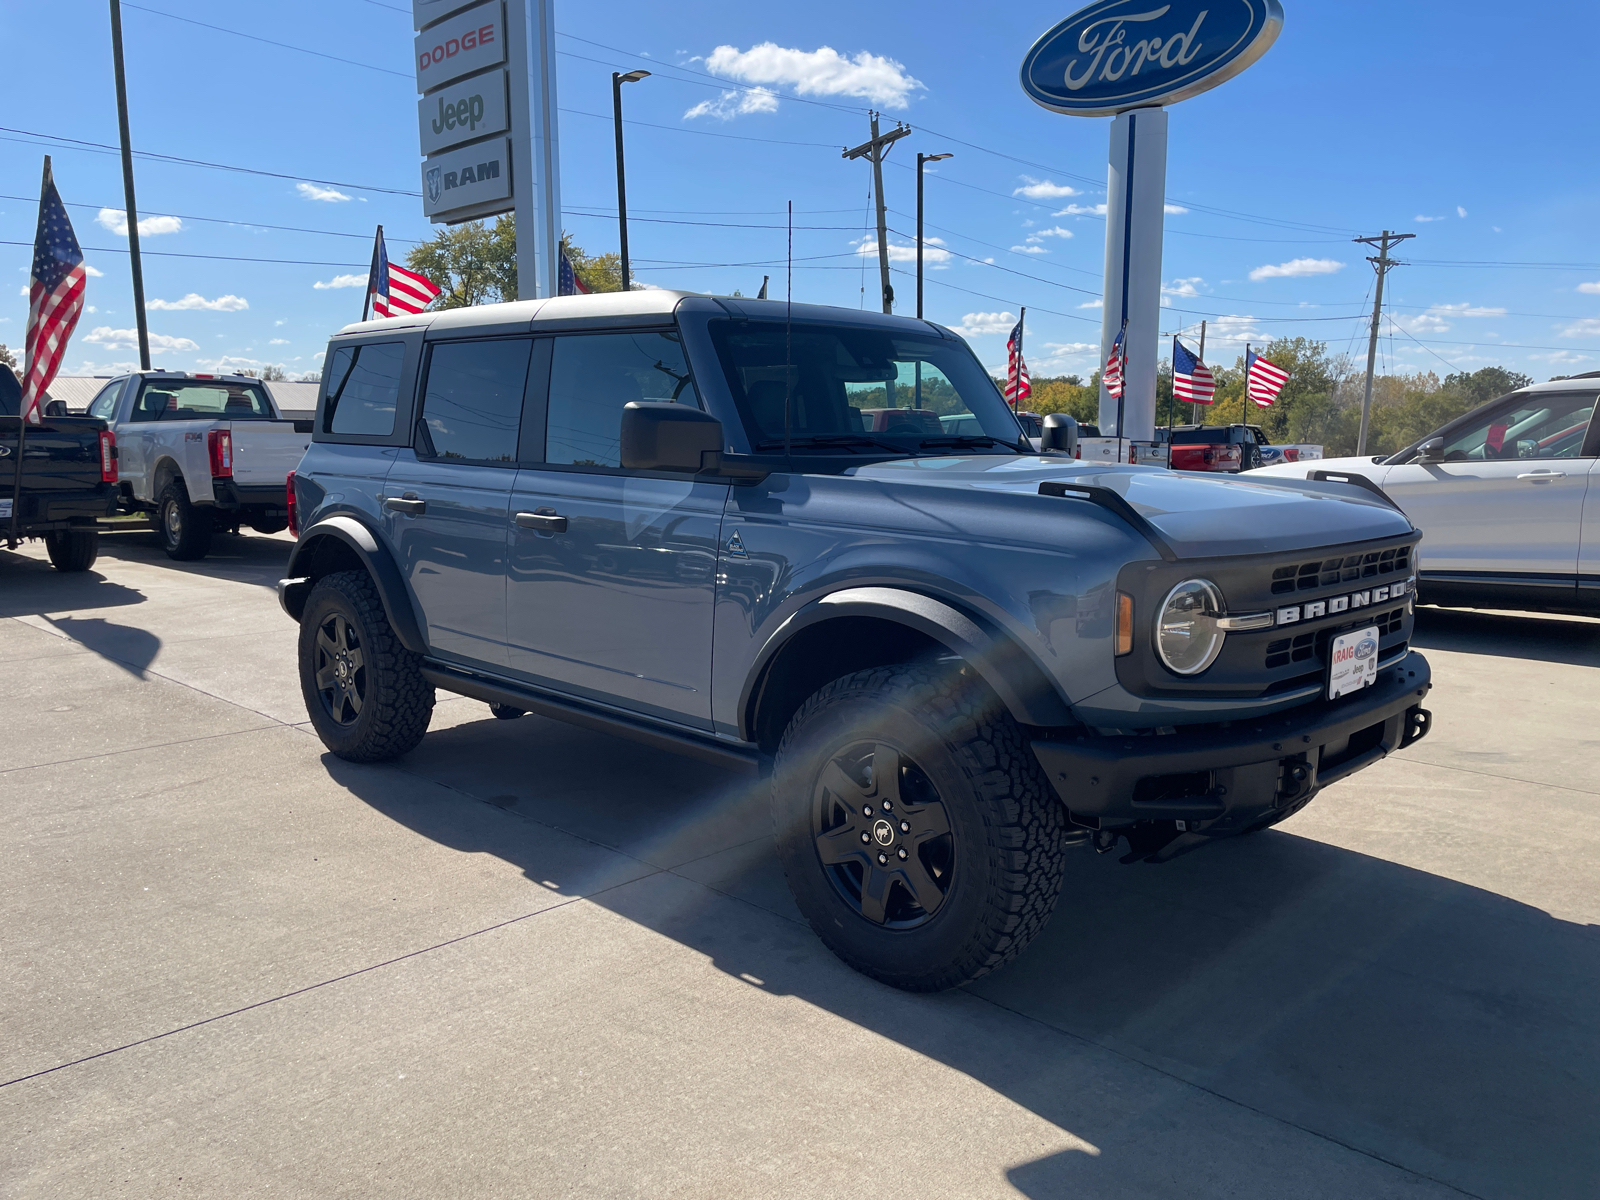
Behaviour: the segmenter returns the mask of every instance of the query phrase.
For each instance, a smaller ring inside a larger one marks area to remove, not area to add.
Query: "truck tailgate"
[[[234,459],[233,476],[236,483],[246,486],[275,485],[281,487],[285,484],[288,473],[296,468],[311,440],[310,432],[298,433],[295,426],[308,424],[291,420],[232,421],[231,430]]]

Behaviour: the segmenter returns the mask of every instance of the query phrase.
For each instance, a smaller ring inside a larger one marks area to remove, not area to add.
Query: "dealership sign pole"
[[[1111,116],[1106,215],[1107,225],[1100,362],[1106,361],[1119,331],[1126,330],[1123,352],[1126,364],[1121,398],[1100,390],[1099,424],[1103,432],[1115,428],[1118,439],[1147,440],[1154,438],[1168,115],[1162,106],[1195,96],[1237,75],[1264,54],[1280,32],[1284,15],[1277,0],[1099,0],[1059,23],[1036,41],[1021,64],[1022,88],[1035,102],[1062,114],[1091,117]]]
[[[515,212],[519,300],[556,295],[560,213],[558,141],[552,0],[413,0],[418,110],[424,213],[434,223],[454,224],[509,212]]]

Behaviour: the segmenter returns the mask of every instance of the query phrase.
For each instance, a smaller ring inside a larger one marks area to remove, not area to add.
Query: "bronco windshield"
[[[963,343],[945,338],[842,325],[720,320],[710,322],[710,331],[736,403],[757,453],[783,449],[786,430],[795,453],[1017,453],[1026,449],[1018,423],[993,382]]]

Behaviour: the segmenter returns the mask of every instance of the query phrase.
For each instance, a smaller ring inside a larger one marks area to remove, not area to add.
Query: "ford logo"
[[[1237,75],[1263,55],[1281,30],[1284,15],[1277,0],[1099,0],[1057,24],[1036,42],[1022,62],[1021,80],[1024,91],[1039,105],[1069,115],[1106,116],[1132,108],[1165,105],[1197,95]]]
[[[1355,647],[1354,656],[1357,660],[1366,660],[1378,652],[1378,642],[1371,638],[1365,638]]]

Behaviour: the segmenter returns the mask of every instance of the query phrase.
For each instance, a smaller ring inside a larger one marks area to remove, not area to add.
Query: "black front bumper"
[[[1211,838],[1239,833],[1303,806],[1322,788],[1414,743],[1428,732],[1432,718],[1420,705],[1432,685],[1427,659],[1413,651],[1381,673],[1372,687],[1337,700],[1313,702],[1267,718],[1150,736],[1091,736],[1034,741],[1034,751],[1076,823],[1094,829],[1112,831],[1154,822],[1187,837],[1164,858]]]

